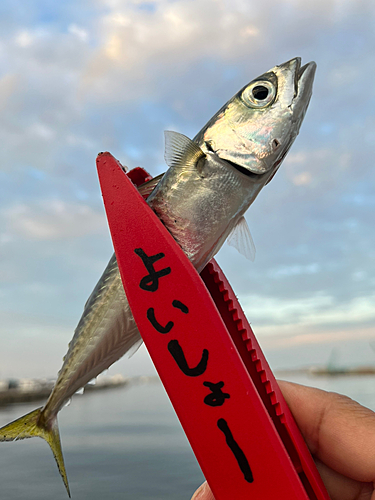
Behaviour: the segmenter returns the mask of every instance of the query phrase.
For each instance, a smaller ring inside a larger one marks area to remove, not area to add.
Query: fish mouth
[[[242,173],[248,177],[251,178],[255,179],[259,179],[260,176],[264,174],[260,172],[258,173],[256,173],[252,172],[248,169],[236,163],[226,159],[224,161],[230,165],[238,171]]]
[[[288,77],[292,79],[292,85],[294,82],[294,99],[300,98],[302,94],[307,94],[311,93],[312,87],[313,82],[316,69],[316,63],[312,61],[302,66],[300,57],[296,57],[279,66],[281,68],[292,74]]]
[[[314,60],[302,66],[301,65],[301,58],[297,57],[299,58],[295,58],[295,71],[294,75],[295,79],[295,96],[294,100],[302,99],[308,103],[310,99],[312,91],[312,87],[317,66]]]
[[[300,77],[301,63],[301,59],[300,57],[296,57],[290,61],[290,64],[294,66],[293,70],[294,74],[294,81],[295,93],[295,97],[298,93],[298,84]]]
[[[314,76],[317,64],[313,61],[312,61],[308,63],[307,63],[303,66],[299,68],[298,73],[298,79],[302,79],[301,78],[305,71],[313,71],[313,75],[311,76]]]

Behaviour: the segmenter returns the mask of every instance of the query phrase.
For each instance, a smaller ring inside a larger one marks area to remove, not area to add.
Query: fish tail
[[[46,425],[43,420],[42,407],[35,410],[6,425],[0,429],[0,441],[12,441],[34,437],[41,437],[48,443],[52,451],[58,467],[61,476],[69,496],[71,496],[63,457],[58,426],[57,420],[56,416],[51,424]]]

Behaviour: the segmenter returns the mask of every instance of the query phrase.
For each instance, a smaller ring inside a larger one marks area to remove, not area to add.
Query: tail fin
[[[70,492],[62,452],[57,420],[57,418],[54,420],[52,426],[48,428],[39,422],[42,408],[38,408],[3,427],[0,430],[0,441],[12,441],[34,437],[41,437],[48,443],[52,451],[60,473],[68,494],[70,498]]]

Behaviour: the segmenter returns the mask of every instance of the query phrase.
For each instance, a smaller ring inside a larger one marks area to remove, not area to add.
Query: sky
[[[98,152],[108,150],[127,167],[144,166],[153,176],[165,171],[163,130],[175,130],[192,138],[228,99],[253,78],[298,55],[304,63],[315,59],[318,66],[311,103],[297,141],[271,183],[267,185],[247,213],[247,218],[258,253],[253,264],[225,244],[217,258],[235,291],[272,366],[279,369],[334,361],[338,364],[375,363],[371,342],[375,340],[375,174],[374,170],[375,118],[375,1],[365,0],[150,0],[68,0],[60,3],[49,0],[3,0],[0,5],[0,364],[0,377],[52,377],[56,375],[85,303],[113,252],[96,174],[95,159]],[[153,373],[153,367],[143,347],[130,359],[122,360],[110,370],[127,374]]]

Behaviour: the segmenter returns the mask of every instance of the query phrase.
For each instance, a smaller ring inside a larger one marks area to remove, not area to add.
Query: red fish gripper
[[[98,172],[110,230],[124,287],[135,321],[203,472],[217,500],[246,500],[250,498],[266,500],[330,500],[311,456],[248,322],[224,274],[214,260],[207,265],[200,276],[165,227],[143,199],[130,179],[132,171],[125,175],[118,161],[108,153],[103,153],[97,157]],[[138,172],[132,180],[140,185],[148,177]]]

